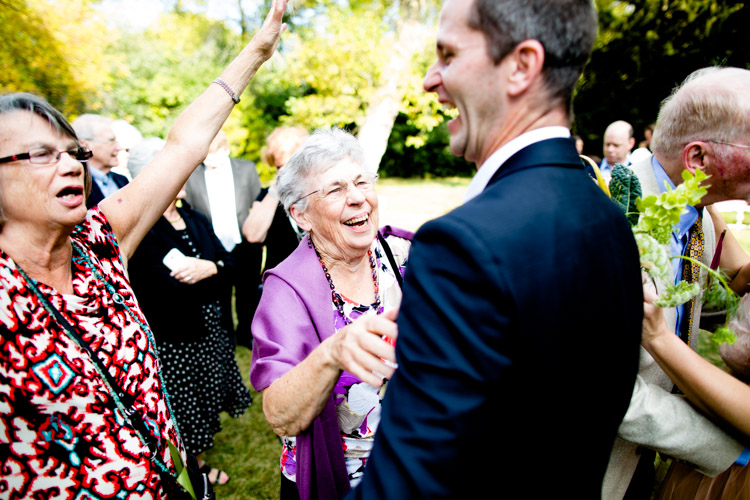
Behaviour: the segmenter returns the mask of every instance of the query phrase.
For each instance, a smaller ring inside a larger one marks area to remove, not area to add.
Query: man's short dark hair
[[[561,99],[570,111],[574,89],[593,48],[597,34],[598,24],[596,10],[591,0],[474,0],[474,6],[469,16],[468,26],[483,32],[487,40],[490,58],[497,64],[519,44],[525,40],[534,39],[543,45],[545,52],[543,74],[550,97]]]

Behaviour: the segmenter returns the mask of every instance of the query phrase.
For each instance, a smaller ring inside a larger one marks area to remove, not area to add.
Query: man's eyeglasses
[[[80,162],[85,162],[92,158],[93,154],[90,150],[81,146],[78,146],[65,151],[60,151],[45,147],[32,149],[27,152],[0,158],[0,164],[28,159],[30,163],[37,165],[49,165],[56,164],[60,160],[62,153],[67,153],[70,157],[75,159]]]
[[[334,181],[301,197],[292,203],[293,205],[305,198],[317,193],[321,193],[321,198],[327,201],[337,201],[344,198],[348,192],[350,184],[360,191],[365,192],[371,191],[380,175],[373,173],[365,173],[350,181],[340,180]]]
[[[708,140],[705,142],[710,142],[720,144],[728,145],[732,146],[746,149],[750,149],[750,145],[746,145],[731,143],[722,141],[714,140]]]

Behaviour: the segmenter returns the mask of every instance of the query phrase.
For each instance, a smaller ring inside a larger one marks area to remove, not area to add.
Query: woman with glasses
[[[359,481],[380,419],[380,402],[395,367],[396,313],[401,297],[400,284],[410,245],[411,233],[386,226],[379,231],[378,200],[374,188],[377,175],[364,170],[364,153],[355,138],[342,130],[317,130],[298,149],[280,172],[275,186],[284,209],[307,234],[289,257],[265,274],[263,292],[252,326],[254,342],[250,382],[262,393],[265,418],[283,442],[281,458],[281,498],[339,499]]]
[[[164,384],[154,339],[127,278],[126,263],[146,233],[166,209],[195,167],[203,160],[213,139],[257,69],[272,55],[279,41],[286,0],[275,0],[262,28],[219,77],[177,118],[164,147],[136,179],[88,211],[84,202],[92,184],[85,162],[91,158],[64,117],[41,98],[21,93],[0,96],[0,425],[0,490],[5,498],[182,498],[190,488],[201,499],[209,486],[198,474],[194,484],[183,470],[187,459]]]

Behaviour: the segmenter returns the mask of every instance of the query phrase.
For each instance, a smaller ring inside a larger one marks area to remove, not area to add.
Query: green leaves
[[[654,303],[661,307],[674,307],[690,300],[701,292],[698,284],[681,281],[675,285],[670,278],[672,274],[670,258],[667,248],[674,227],[679,221],[681,216],[686,210],[687,205],[696,205],[705,194],[708,186],[702,184],[708,177],[703,171],[699,170],[693,175],[685,169],[682,174],[683,182],[674,189],[668,187],[666,191],[658,195],[649,195],[645,199],[637,198],[634,203],[641,215],[633,229],[640,254],[642,266],[654,280],[658,280],[666,286]],[[629,176],[620,173],[620,178],[626,182]]]
[[[632,226],[637,224],[639,217],[639,212],[636,206],[636,201],[642,194],[641,186],[639,181],[633,170],[620,164],[616,164],[612,170],[611,179],[608,187],[610,191],[612,200],[623,210]]]
[[[701,185],[708,177],[702,170],[696,170],[695,175],[690,174],[687,170],[683,170],[682,176],[684,181],[674,189],[670,189],[658,195],[650,195],[643,199],[636,200],[636,206],[641,213],[640,219],[634,228],[634,232],[643,232],[653,236],[661,245],[669,242],[673,226],[679,222],[681,214],[685,211],[687,205],[696,205],[706,193],[708,185]]]

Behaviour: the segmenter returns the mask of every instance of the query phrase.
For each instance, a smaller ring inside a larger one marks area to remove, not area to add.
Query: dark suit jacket
[[[87,200],[86,205],[88,209],[95,206],[104,199],[103,193],[94,179],[92,177],[92,189]],[[112,177],[116,185],[120,188],[124,187],[129,182],[127,177],[123,175],[111,171]]]
[[[362,483],[350,497],[373,499],[504,498],[518,488],[523,498],[558,498],[563,491],[577,498],[600,498],[602,479],[619,423],[627,410],[637,371],[642,315],[642,291],[637,248],[625,217],[586,174],[571,139],[555,139],[538,142],[517,153],[502,166],[483,193],[448,214],[422,226],[413,242],[398,321],[397,358],[399,368],[386,389],[382,418]]]
[[[254,162],[232,158],[230,160],[234,182],[235,198],[237,218],[240,229],[249,215],[249,210],[260,191],[260,181]],[[211,213],[204,173],[206,167],[202,163],[190,176],[186,185],[186,199],[194,209],[204,215],[212,222]]]
[[[162,341],[179,342],[196,340],[208,334],[201,306],[221,300],[231,286],[230,279],[234,271],[234,261],[214,233],[212,228],[205,217],[186,206],[178,209],[185,222],[188,233],[203,259],[223,262],[223,266],[217,266],[218,274],[193,284],[185,284],[170,276],[170,271],[163,263],[163,258],[174,247],[187,256],[192,256],[188,245],[168,221],[162,216],[147,234],[127,264],[130,280],[139,302],[158,343]],[[223,310],[222,315],[231,315],[231,311]]]

